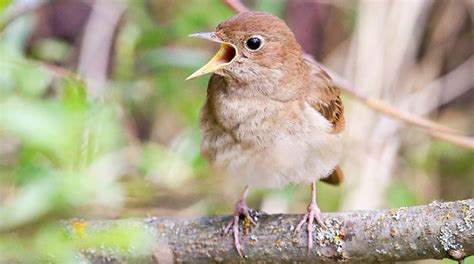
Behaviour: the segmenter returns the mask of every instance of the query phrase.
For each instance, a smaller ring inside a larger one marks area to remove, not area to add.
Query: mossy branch
[[[80,255],[93,263],[182,263],[249,262],[262,261],[283,263],[299,261],[306,262],[336,262],[367,263],[449,258],[459,260],[474,254],[474,232],[473,223],[474,199],[444,203],[434,202],[429,205],[388,210],[359,211],[322,214],[328,229],[316,228],[314,235],[315,246],[311,252],[307,253],[306,236],[305,231],[294,236],[294,229],[301,215],[276,215],[256,214],[257,224],[248,230],[243,230],[241,240],[244,250],[245,258],[240,258],[233,245],[233,237],[222,235],[224,225],[230,220],[230,216],[215,216],[188,218],[170,217],[154,217],[134,220],[152,235],[153,242],[150,250],[140,255],[132,254],[133,250],[120,251],[128,253],[120,254],[113,250],[101,248],[84,248]],[[93,230],[98,230],[118,228],[117,223],[124,220],[86,221],[79,225],[72,220],[67,227],[72,232],[82,232],[86,235]]]

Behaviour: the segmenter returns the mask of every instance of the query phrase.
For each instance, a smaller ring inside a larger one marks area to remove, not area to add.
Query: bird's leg
[[[295,233],[299,232],[301,229],[304,223],[308,222],[307,228],[308,238],[308,252],[312,249],[313,243],[312,232],[313,234],[313,221],[316,220],[316,221],[321,227],[325,228],[325,226],[321,219],[321,211],[318,206],[316,202],[316,184],[314,181],[311,185],[311,201],[307,208],[307,212],[297,226],[295,230]]]
[[[245,216],[245,218],[249,220],[251,223],[255,224],[255,222],[250,215],[250,210],[245,201],[246,198],[248,194],[249,188],[248,184],[244,190],[240,198],[235,205],[235,208],[232,220],[229,223],[224,230],[224,234],[226,234],[230,231],[231,227],[233,231],[234,244],[236,249],[241,257],[243,257],[242,252],[242,248],[240,244],[239,237],[239,222],[240,216]]]

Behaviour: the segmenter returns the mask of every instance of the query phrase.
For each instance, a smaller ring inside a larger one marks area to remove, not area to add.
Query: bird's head
[[[272,15],[261,12],[245,12],[234,16],[227,20],[219,24],[213,32],[194,33],[189,36],[193,37],[197,37],[220,43],[220,49],[216,54],[209,62],[189,76],[187,80],[209,73],[213,73],[242,81],[250,81],[257,80],[263,75],[272,78],[279,78],[283,64],[289,71],[301,57],[301,48],[297,42],[292,32],[282,20]]]

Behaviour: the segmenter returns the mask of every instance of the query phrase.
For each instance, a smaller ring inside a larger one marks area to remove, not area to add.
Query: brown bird
[[[228,232],[232,227],[235,246],[238,252],[242,256],[239,240],[239,218],[243,215],[252,221],[245,200],[250,186],[280,187],[292,183],[307,183],[311,185],[311,201],[303,218],[296,228],[297,233],[307,221],[308,251],[312,248],[313,221],[324,227],[316,200],[316,188],[315,181],[321,179],[331,183],[339,183],[342,179],[342,173],[338,166],[341,152],[341,132],[344,128],[343,107],[339,91],[333,84],[330,77],[312,60],[303,53],[292,32],[282,20],[272,15],[261,12],[245,12],[237,15],[219,24],[214,32],[196,33],[189,35],[220,43],[220,50],[208,63],[187,78],[191,79],[209,73],[213,73],[208,83],[207,98],[201,111],[200,126],[202,137],[201,149],[203,156],[215,166],[225,170],[231,176],[247,182],[244,192],[236,204],[233,219],[224,231]]]

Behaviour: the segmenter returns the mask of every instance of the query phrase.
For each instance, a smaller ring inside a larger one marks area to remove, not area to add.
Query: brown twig
[[[143,226],[150,234],[153,240],[153,246],[145,253],[138,256],[128,253],[121,254],[118,252],[132,252],[137,245],[130,245],[130,250],[117,251],[109,247],[82,247],[81,253],[88,263],[149,263],[252,263],[260,261],[267,263],[321,262],[330,263],[372,263],[449,258],[459,260],[474,254],[474,236],[473,229],[474,199],[443,203],[434,202],[424,206],[386,210],[360,211],[322,214],[327,228],[316,227],[314,234],[315,247],[307,255],[307,239],[305,231],[294,236],[294,228],[301,217],[297,215],[258,215],[256,224],[241,237],[243,248],[244,258],[240,257],[234,248],[232,237],[222,235],[222,228],[231,216],[216,216],[187,218],[169,217],[155,217],[133,220],[133,226]],[[82,221],[79,230],[75,230],[74,221],[66,226],[73,233],[80,232],[79,240],[102,230],[112,231],[118,229],[122,220]]]
[[[79,78],[78,74],[63,67],[51,64],[46,63],[41,61],[30,59],[29,61],[46,71],[49,74],[57,78],[70,78],[74,77],[75,78]]]
[[[467,149],[469,149],[474,150],[474,137],[470,137],[454,135],[454,134],[437,131],[429,131],[429,133],[432,137],[463,147]]]
[[[398,109],[388,104],[381,100],[368,96],[364,96],[356,91],[349,81],[339,75],[326,67],[321,65],[329,74],[333,80],[333,81],[336,86],[347,94],[361,102],[367,106],[377,111],[411,125],[413,125],[427,130],[430,136],[453,144],[468,149],[474,150],[474,138],[462,135],[460,131],[450,128],[438,123],[416,115]]]
[[[223,0],[224,3],[228,6],[234,11],[237,13],[240,13],[249,11],[249,9],[238,0]]]

